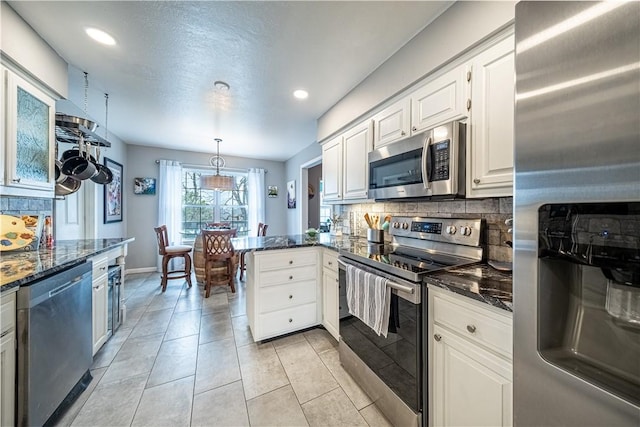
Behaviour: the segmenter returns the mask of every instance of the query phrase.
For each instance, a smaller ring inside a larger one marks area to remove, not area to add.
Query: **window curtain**
[[[182,168],[180,163],[176,161],[166,160],[160,160],[158,190],[159,197],[158,214],[158,225],[166,225],[168,233],[169,245],[181,244],[181,237],[180,233],[182,225],[182,203],[181,199],[182,195]],[[158,256],[158,261],[157,263],[158,271],[162,271],[162,257]]]
[[[247,180],[248,200],[248,217],[249,235],[253,236],[257,235],[259,222],[265,223],[265,170],[260,168],[252,168],[248,170]]]

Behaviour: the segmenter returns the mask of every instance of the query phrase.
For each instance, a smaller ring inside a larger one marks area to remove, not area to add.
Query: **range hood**
[[[61,100],[56,102],[56,140],[59,142],[77,144],[82,135],[84,142],[95,146],[106,147],[112,146],[107,140],[95,133],[98,126],[97,123],[87,118],[83,118],[84,114],[74,105],[69,100]]]

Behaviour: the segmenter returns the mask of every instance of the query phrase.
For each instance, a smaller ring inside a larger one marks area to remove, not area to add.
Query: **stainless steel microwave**
[[[368,153],[369,177],[368,198],[379,200],[432,197],[437,198],[461,198],[465,196],[466,124],[455,121],[434,128],[405,140],[390,144]]]

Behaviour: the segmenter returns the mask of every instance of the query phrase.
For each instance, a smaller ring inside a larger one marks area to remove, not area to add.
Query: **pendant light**
[[[222,140],[218,138],[215,139],[217,145],[217,153],[215,165],[216,167],[216,175],[202,175],[200,178],[200,185],[202,189],[221,191],[230,191],[234,189],[234,177],[230,176],[220,175],[219,170],[220,162],[222,159],[219,155],[219,145]]]

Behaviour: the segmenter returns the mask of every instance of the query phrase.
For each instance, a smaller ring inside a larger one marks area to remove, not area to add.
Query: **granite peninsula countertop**
[[[339,236],[331,235],[328,233],[320,233],[314,238],[309,238],[306,234],[256,237],[240,237],[232,239],[234,249],[238,252],[260,251],[297,248],[301,247],[322,246],[337,251],[341,248],[349,246],[352,242],[361,241],[366,241],[366,239],[347,235]]]
[[[513,307],[512,296],[512,274],[510,273],[499,271],[488,265],[479,263],[443,270],[427,275],[424,280],[427,284],[439,287],[497,307],[512,312]]]
[[[55,247],[51,249],[41,249],[37,251],[23,251],[1,252],[0,257],[0,292],[6,292],[13,288],[25,285],[33,281],[50,275],[84,261],[88,258],[134,241],[134,238],[111,238],[107,239],[67,240],[55,241]]]

